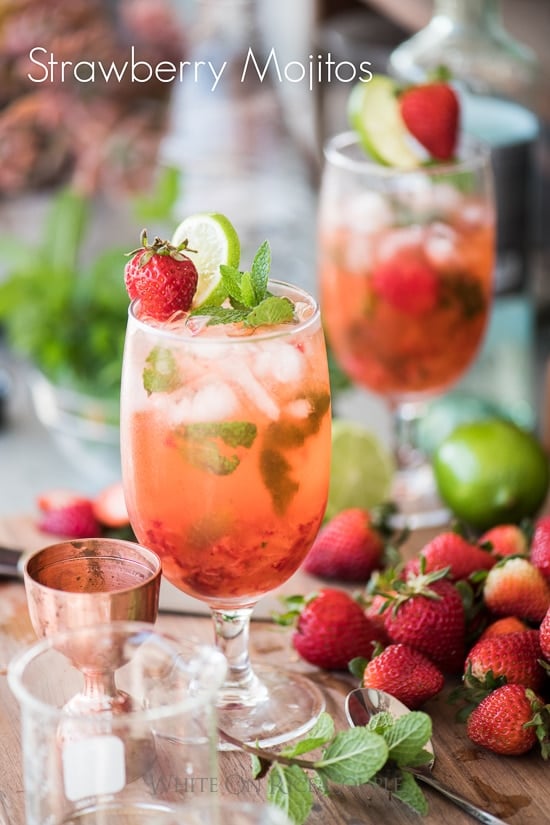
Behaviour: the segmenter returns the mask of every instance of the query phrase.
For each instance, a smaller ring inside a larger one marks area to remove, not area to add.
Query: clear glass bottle
[[[539,195],[536,191],[536,168],[539,126],[536,110],[538,87],[538,62],[533,52],[511,36],[502,25],[499,0],[434,0],[433,14],[427,25],[393,51],[389,61],[390,70],[400,81],[417,83],[425,80],[433,70],[442,65],[450,71],[452,80],[461,96],[461,125],[464,131],[491,144],[497,203],[497,260],[495,287],[496,293],[516,293],[531,288],[533,263],[533,249],[537,235]]]

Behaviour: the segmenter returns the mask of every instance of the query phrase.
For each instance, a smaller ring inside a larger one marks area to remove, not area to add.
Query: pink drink
[[[206,327],[202,319],[193,318],[168,325],[140,322],[130,313],[123,373],[121,421],[124,482],[131,521],[139,540],[161,555],[164,574],[176,587],[216,607],[245,606],[286,581],[302,562],[317,532],[325,510],[329,482],[330,418],[329,386],[324,340],[317,307],[307,294],[282,284],[270,283],[271,292],[287,295],[295,301],[298,322],[252,330],[229,324]]]

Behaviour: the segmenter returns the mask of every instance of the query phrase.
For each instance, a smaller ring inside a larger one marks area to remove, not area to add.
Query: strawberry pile
[[[466,722],[467,736],[476,744],[500,754],[521,755],[538,744],[545,759],[550,753],[550,579],[550,516],[537,519],[529,532],[514,524],[498,525],[474,540],[447,529],[428,542],[414,558],[387,567],[387,551],[395,537],[377,532],[370,515],[354,509],[341,512],[323,528],[303,566],[307,571],[327,580],[358,581],[362,571],[369,570],[365,591],[354,597],[347,591],[329,585],[310,597],[289,599],[290,610],[282,619],[294,625],[292,644],[301,657],[322,669],[351,669],[365,687],[380,688],[394,695],[411,708],[416,708],[442,691],[447,676],[461,683],[451,695],[460,703],[459,718]]]
[[[112,535],[114,531],[127,533],[129,538],[133,537],[131,530],[121,482],[116,482],[102,489],[97,495],[90,497],[69,489],[57,489],[46,492],[38,497],[37,503],[40,514],[37,520],[37,526],[40,531],[58,537],[76,539],[91,538]]]

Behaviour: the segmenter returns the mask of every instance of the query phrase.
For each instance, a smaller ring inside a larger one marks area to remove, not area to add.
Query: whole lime
[[[510,422],[499,419],[489,419],[461,424],[439,444],[432,458],[434,474],[441,497],[456,517],[479,529],[486,529],[499,523],[514,522],[535,515],[543,503],[548,491],[550,477],[548,457],[535,435]]]

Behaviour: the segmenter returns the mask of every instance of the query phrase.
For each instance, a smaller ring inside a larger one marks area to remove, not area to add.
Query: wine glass
[[[207,604],[212,610],[216,642],[228,661],[228,675],[218,701],[221,728],[240,741],[277,744],[311,728],[324,706],[322,694],[308,678],[265,666],[251,668],[248,649],[249,625],[253,607],[262,595],[277,588],[293,574],[306,555],[320,526],[328,496],[331,432],[329,382],[325,345],[317,302],[303,290],[271,280],[269,291],[293,300],[298,321],[252,331],[238,324],[200,325],[194,317],[163,324],[140,317],[139,302],[131,304],[123,360],[121,395],[121,445],[123,482],[131,524],[138,539],[161,556],[164,576],[176,587]]]
[[[396,469],[392,498],[399,507],[398,523],[417,528],[443,524],[449,517],[438,496],[430,464],[419,448],[416,437],[417,424],[428,400],[446,391],[462,376],[478,354],[490,313],[494,259],[494,215],[492,181],[488,150],[478,142],[463,140],[454,162],[425,165],[409,172],[380,165],[367,155],[352,132],[335,135],[325,146],[319,202],[319,275],[323,323],[337,362],[353,381],[385,399],[392,415]]]
[[[153,623],[157,618],[161,571],[161,561],[152,551],[133,542],[109,538],[91,538],[61,542],[41,549],[26,559],[23,571],[28,607],[32,625],[38,637],[51,637],[66,630],[93,626],[117,620],[132,620]],[[122,653],[110,638],[103,640],[86,635],[80,642],[73,640],[70,650],[65,651],[84,677],[84,687],[67,702],[65,713],[96,713],[108,711],[112,714],[128,713],[133,699],[115,686],[115,672],[121,665]]]

